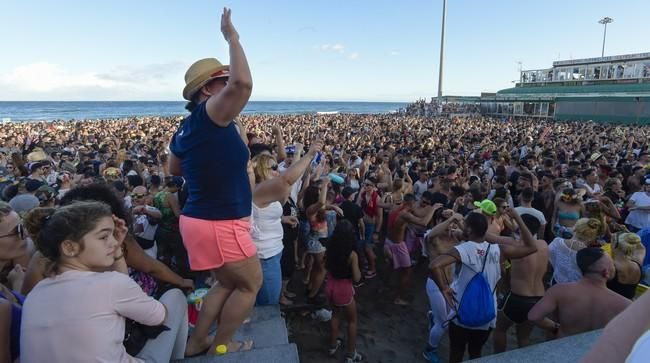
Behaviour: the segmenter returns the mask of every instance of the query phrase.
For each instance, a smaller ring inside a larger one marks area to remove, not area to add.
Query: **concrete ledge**
[[[580,360],[592,346],[602,333],[602,329],[590,332],[568,337],[561,339],[538,344],[524,348],[484,357],[474,360],[468,361],[475,363],[518,363],[522,362],[531,363],[540,363],[544,362],[561,363],[575,363],[580,361]]]
[[[223,356],[214,356],[210,357],[206,356],[186,359],[174,361],[174,363],[299,363],[299,357],[297,347],[295,344],[286,344],[271,347],[255,349],[247,352],[230,353]]]

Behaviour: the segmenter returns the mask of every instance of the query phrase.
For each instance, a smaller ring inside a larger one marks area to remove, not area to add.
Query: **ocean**
[[[181,115],[185,114],[184,102],[170,101],[152,101],[142,102],[138,101],[130,102],[125,101],[113,102],[109,101],[65,102],[61,101],[41,102],[24,101],[20,102],[0,101],[0,121],[36,121],[102,119],[154,115],[160,116]],[[343,113],[368,114],[389,113],[405,107],[407,103],[367,102],[306,102],[262,101],[250,101],[242,113],[249,114],[318,114]]]

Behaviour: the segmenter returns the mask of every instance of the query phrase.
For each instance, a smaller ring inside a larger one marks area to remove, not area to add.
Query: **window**
[[[596,80],[600,79],[600,75],[601,73],[600,68],[599,66],[595,66],[593,70],[593,79],[597,79]]]
[[[647,62],[643,63],[643,69],[641,72],[641,76],[644,78],[650,78],[650,62]]]
[[[635,64],[626,64],[625,66],[624,64],[623,78],[634,78],[635,66]]]

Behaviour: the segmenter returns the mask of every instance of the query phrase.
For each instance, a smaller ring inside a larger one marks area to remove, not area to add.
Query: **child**
[[[125,317],[148,326],[163,326],[156,338],[149,339],[136,356],[145,362],[168,362],[173,359],[183,359],[187,337],[187,309],[183,293],[177,289],[170,290],[161,297],[160,302],[146,295],[138,285],[127,276],[122,245],[128,231],[126,223],[113,215],[109,206],[100,202],[78,202],[56,209],[50,208],[38,208],[31,211],[24,219],[25,227],[35,242],[40,253],[49,260],[49,277],[37,284],[28,296],[23,307],[21,338],[22,353],[20,362],[55,362],[92,361],[131,362],[135,360],[127,353],[123,342],[125,334]],[[75,342],[75,348],[68,347],[67,342]]]
[[[353,283],[362,279],[358,263],[358,256],[354,250],[356,239],[355,229],[349,221],[341,219],[338,223],[330,240],[326,254],[326,268],[328,272],[325,292],[333,310],[333,315],[330,321],[330,347],[329,354],[334,355],[343,342],[338,337],[341,315],[344,314],[348,323],[348,334],[346,363],[363,361],[363,356],[356,351],[357,315]]]

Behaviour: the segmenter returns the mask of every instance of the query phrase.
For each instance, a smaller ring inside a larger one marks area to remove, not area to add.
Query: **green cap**
[[[496,214],[497,210],[497,208],[494,202],[490,200],[486,199],[481,202],[477,202],[477,201],[474,202],[474,206],[480,209],[485,215],[492,216]]]

